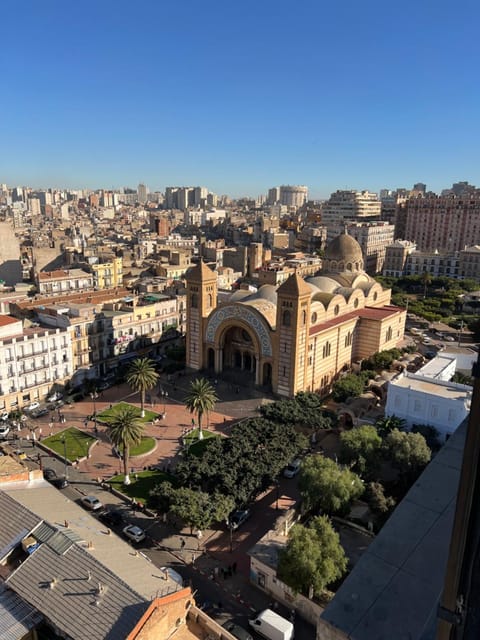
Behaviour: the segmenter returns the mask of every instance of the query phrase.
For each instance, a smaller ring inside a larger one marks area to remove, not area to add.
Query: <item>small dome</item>
[[[362,250],[358,242],[351,236],[346,233],[342,233],[342,234],[333,239],[326,248],[324,256],[324,260],[332,260],[344,263],[345,267],[343,267],[347,270],[346,266],[348,263],[363,262]]]

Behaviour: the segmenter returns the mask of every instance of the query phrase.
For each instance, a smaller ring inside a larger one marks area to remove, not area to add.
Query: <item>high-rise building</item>
[[[147,198],[149,191],[148,187],[144,184],[140,183],[137,188],[138,202],[141,203],[145,203],[147,200]]]
[[[280,189],[279,187],[275,187],[268,190],[267,203],[269,205],[273,205],[277,204],[280,200]]]
[[[281,204],[289,206],[294,206],[298,208],[302,206],[307,202],[308,196],[308,187],[304,186],[299,186],[283,185],[279,187],[279,200]]]
[[[415,242],[420,251],[431,251],[436,250],[450,252],[463,250],[465,246],[480,244],[480,194],[476,193],[459,197],[452,194],[441,196],[431,195],[409,198],[399,206],[399,213],[403,211],[405,222],[404,239]]]
[[[339,190],[331,195],[328,201],[324,204],[322,212],[322,222],[327,228],[329,240],[333,239],[339,233],[339,226],[348,221],[365,221],[380,220],[381,214],[381,202],[378,198],[377,194],[367,191],[357,191],[353,190],[343,191]]]

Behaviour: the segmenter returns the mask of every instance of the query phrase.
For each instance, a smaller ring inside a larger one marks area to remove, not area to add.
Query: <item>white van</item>
[[[257,614],[253,619],[249,620],[249,624],[255,631],[257,633],[268,640],[293,640],[294,636],[294,628],[292,623],[270,609],[265,609],[265,610]]]

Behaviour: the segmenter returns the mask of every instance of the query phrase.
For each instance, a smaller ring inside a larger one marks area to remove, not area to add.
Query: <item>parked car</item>
[[[63,476],[57,476],[56,470],[49,468],[45,468],[43,472],[44,478],[54,486],[59,489],[63,489],[69,485],[68,480]]]
[[[452,336],[446,336],[445,335],[444,340],[450,342],[455,342],[455,338]]]
[[[40,403],[38,401],[34,401],[27,407],[26,408],[27,411],[31,412],[40,407]]]
[[[2,411],[0,414],[0,421],[7,421],[9,416],[8,412],[6,411]]]
[[[49,412],[48,408],[44,407],[43,408],[39,408],[32,411],[31,412],[31,417],[36,418],[38,418],[48,414]]]
[[[10,425],[4,422],[1,422],[0,425],[0,439],[4,439],[7,437],[10,430]]]
[[[169,576],[168,577],[181,586],[185,585],[184,584],[184,581],[182,576],[176,571],[170,567],[168,567],[164,566],[159,569],[165,574]]]
[[[244,509],[242,510],[236,510],[231,513],[228,518],[227,523],[230,529],[237,530],[250,516],[250,509]]]
[[[123,530],[123,534],[132,541],[137,543],[143,541],[146,537],[145,531],[139,527],[135,525],[127,525]]]
[[[117,510],[106,510],[98,516],[100,520],[109,526],[121,526],[124,522],[124,518],[121,512]]]
[[[84,496],[81,500],[81,504],[86,508],[93,511],[97,511],[103,508],[104,505],[101,503],[99,499],[94,496]]]
[[[296,476],[299,472],[301,467],[301,460],[299,459],[295,459],[289,464],[285,468],[283,473],[284,477],[288,478],[292,478]]]
[[[437,356],[437,352],[429,350],[425,352],[425,358],[430,359],[432,359],[436,357]]]
[[[260,635],[268,640],[293,640],[294,636],[294,627],[292,623],[270,609],[267,609],[258,613],[254,618],[249,620],[250,626]]]
[[[59,392],[55,392],[47,398],[47,402],[52,402],[52,403],[62,399],[64,395]]]
[[[431,344],[432,343],[431,339],[427,337],[423,337],[422,342],[422,344],[427,345]]]
[[[239,640],[254,640],[250,633],[235,623],[231,621],[226,621],[222,626],[230,633]]]

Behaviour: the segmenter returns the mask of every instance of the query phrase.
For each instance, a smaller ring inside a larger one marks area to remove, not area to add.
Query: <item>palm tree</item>
[[[205,412],[209,412],[213,409],[218,398],[212,385],[204,378],[197,378],[191,382],[190,391],[185,400],[185,404],[190,413],[196,413],[198,418],[199,440],[203,440],[202,423],[202,418]]]
[[[385,416],[382,418],[380,418],[374,423],[378,433],[382,438],[387,436],[389,433],[395,429],[397,429],[401,431],[405,429],[406,425],[406,421],[402,418],[393,415],[389,416]]]
[[[428,272],[423,272],[421,278],[422,283],[424,287],[424,291],[423,298],[426,298],[427,294],[427,289],[430,284],[431,284],[432,280],[431,274]]]
[[[145,393],[156,385],[159,376],[154,367],[154,362],[148,358],[137,358],[132,363],[127,371],[126,380],[127,382],[134,391],[140,392],[141,398],[141,418],[145,417],[145,410],[144,406],[145,402]]]
[[[144,423],[139,420],[135,407],[130,405],[120,409],[108,425],[108,430],[110,438],[113,444],[121,451],[124,468],[124,484],[130,485],[129,469],[128,464],[130,447],[139,444],[142,438],[144,427]]]

